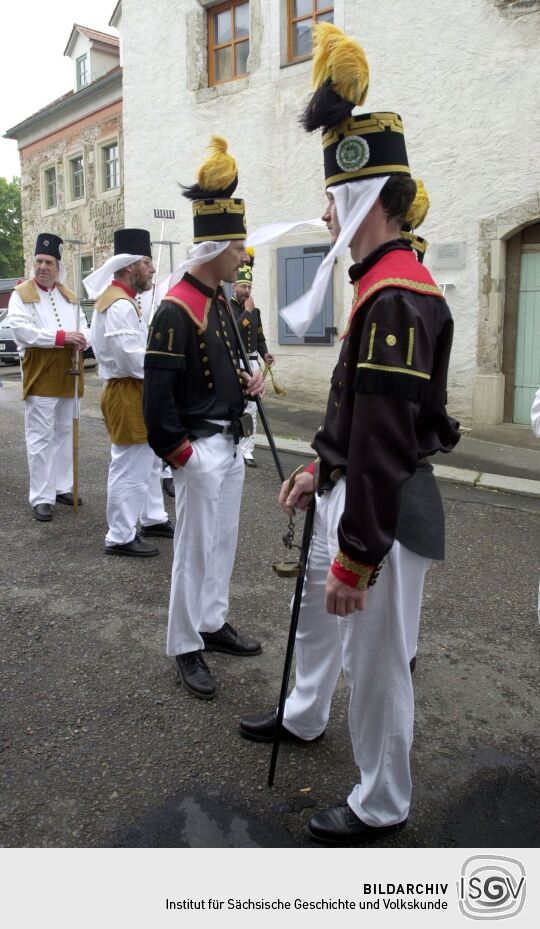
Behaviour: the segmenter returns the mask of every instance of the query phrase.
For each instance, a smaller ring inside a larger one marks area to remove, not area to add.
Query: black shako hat
[[[152,258],[150,233],[147,230],[134,228],[127,228],[114,231],[114,255],[124,254],[135,255],[140,255]]]
[[[191,186],[183,186],[183,195],[192,201],[194,231],[194,244],[209,241],[244,240],[247,234],[245,218],[245,205],[243,199],[231,198],[238,184],[237,164],[233,156],[229,153],[226,140],[222,136],[212,135],[209,147],[209,155],[200,166],[197,173],[197,182]]]
[[[49,233],[40,233],[37,237],[34,255],[47,255],[54,258],[59,261],[61,260],[62,249],[63,245],[63,240],[55,234]]]
[[[307,132],[323,129],[322,141],[326,187],[377,177],[400,174],[410,176],[402,121],[398,114],[391,112],[376,112],[353,115],[353,108],[364,104],[369,84],[369,68],[363,48],[333,24],[322,21],[313,26],[313,83],[314,91],[300,119]]]

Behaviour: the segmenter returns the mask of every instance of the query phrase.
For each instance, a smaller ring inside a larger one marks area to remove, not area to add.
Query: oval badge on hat
[[[44,239],[43,242],[43,243],[47,248],[49,245],[49,241],[48,239]]]
[[[366,164],[370,156],[370,150],[367,142],[363,137],[357,136],[354,136],[343,139],[339,144],[336,151],[336,160],[339,167],[346,172],[350,172],[358,170]]]

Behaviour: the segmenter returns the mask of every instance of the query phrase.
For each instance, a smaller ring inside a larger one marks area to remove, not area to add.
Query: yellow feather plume
[[[255,249],[251,246],[249,246],[245,248],[245,250],[250,257],[253,258],[254,258],[255,254]]]
[[[354,105],[361,105],[366,97],[369,84],[369,66],[363,49],[356,40],[348,37],[336,26],[327,22],[318,22],[313,27],[313,44],[314,50],[312,76],[314,90],[319,89],[329,78],[336,93]]]
[[[197,178],[199,186],[204,190],[214,191],[226,189],[233,181],[237,175],[237,164],[235,158],[228,153],[228,143],[222,136],[212,135],[209,146],[210,155],[201,165],[198,170]]]
[[[417,188],[415,198],[406,216],[405,221],[412,229],[417,229],[424,220],[429,210],[430,204],[429,197],[421,179],[416,179],[416,184]]]

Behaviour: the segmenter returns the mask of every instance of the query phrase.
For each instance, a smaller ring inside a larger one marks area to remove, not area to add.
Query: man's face
[[[251,293],[251,285],[246,283],[240,283],[235,285],[233,289],[233,294],[238,302],[243,305]]]
[[[248,255],[245,249],[245,241],[236,240],[230,242],[229,246],[214,260],[216,271],[222,281],[232,283],[235,281],[238,269],[248,261]]]
[[[332,240],[332,243],[335,243],[341,230],[337,215],[337,207],[333,196],[331,192],[326,192],[327,202],[326,208],[321,218],[326,224]]]
[[[152,289],[152,278],[155,272],[155,269],[151,258],[145,257],[132,264],[131,281],[131,288],[137,293],[141,293]]]
[[[34,258],[33,267],[35,279],[40,285],[47,288],[51,288],[58,279],[59,273],[59,264],[56,259],[48,255],[37,254]]]

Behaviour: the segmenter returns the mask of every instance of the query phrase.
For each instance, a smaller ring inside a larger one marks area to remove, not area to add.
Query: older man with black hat
[[[72,505],[73,468],[72,435],[74,381],[71,373],[74,352],[84,350],[91,337],[85,322],[77,329],[77,296],[64,285],[66,273],[61,259],[63,240],[53,233],[41,233],[37,238],[31,278],[17,285],[10,299],[8,319],[20,351],[22,368],[23,396],[25,403],[25,431],[30,481],[29,501],[38,521],[51,521],[55,502]],[[82,364],[77,386],[79,398],[84,394],[84,372]]]
[[[245,415],[246,395],[262,395],[264,388],[260,372],[251,376],[241,369],[230,310],[220,282],[235,282],[237,270],[248,259],[244,247],[246,234],[244,201],[231,197],[238,183],[236,161],[227,151],[227,142],[213,135],[208,159],[199,168],[197,184],[184,189],[185,196],[193,201],[194,243],[189,259],[172,275],[169,289],[152,322],[145,362],[144,408],[150,446],[173,467],[177,514],[166,654],[175,658],[184,685],[199,698],[212,699],[216,692],[215,682],[203,657],[204,650],[242,656],[256,655],[262,650],[258,641],[242,637],[227,621],[230,582],[236,550],[244,466],[238,443],[251,426],[251,416]]]
[[[241,336],[248,359],[252,370],[259,370],[259,355],[268,366],[274,363],[274,357],[268,350],[262,324],[260,311],[255,305],[252,294],[254,259],[254,250],[248,248],[247,252],[249,257],[248,261],[238,269],[236,279],[232,289],[231,309]],[[255,443],[257,420],[257,403],[253,400],[249,400],[246,406],[246,412],[251,415],[253,422],[253,430],[251,435],[241,440],[242,452],[246,466],[253,468],[257,467],[253,454]]]
[[[413,735],[414,703],[409,662],[419,620],[424,578],[431,561],[444,555],[444,520],[441,501],[427,456],[450,451],[459,439],[457,424],[446,415],[446,383],[453,328],[451,314],[437,285],[399,233],[415,196],[415,185],[410,176],[401,117],[389,111],[353,115],[353,107],[364,102],[368,81],[367,63],[362,49],[332,24],[316,26],[313,70],[316,90],[303,117],[306,130],[321,128],[328,202],[323,218],[335,244],[317,272],[312,290],[282,312],[292,330],[301,336],[318,311],[337,256],[350,247],[352,258],[353,303],[331,384],[325,422],[312,444],[320,459],[317,484],[311,467],[284,484],[279,501],[287,514],[306,506],[317,488],[314,526],[296,640],[296,684],[285,705],[283,737],[302,745],[324,735],[336,683],[342,670],[350,688],[349,729],[360,778],[345,802],[313,815],[308,823],[309,836],[322,843],[344,845],[374,841],[406,826],[411,796],[409,755]],[[276,712],[242,719],[241,734],[254,741],[272,741],[276,733]]]
[[[101,406],[111,443],[111,454],[107,490],[107,514],[108,530],[105,540],[105,554],[129,557],[150,557],[160,554],[157,546],[145,540],[157,538],[173,538],[174,532],[164,507],[161,485],[161,463],[148,444],[143,414],[143,393],[144,359],[148,329],[143,317],[140,300],[142,294],[150,290],[155,269],[152,262],[149,231],[139,229],[120,229],[114,233],[114,255],[99,269],[87,277],[84,282],[88,294],[96,299],[91,328],[94,353],[99,363],[99,375],[105,382]],[[137,532],[137,523],[140,519],[141,529]]]

